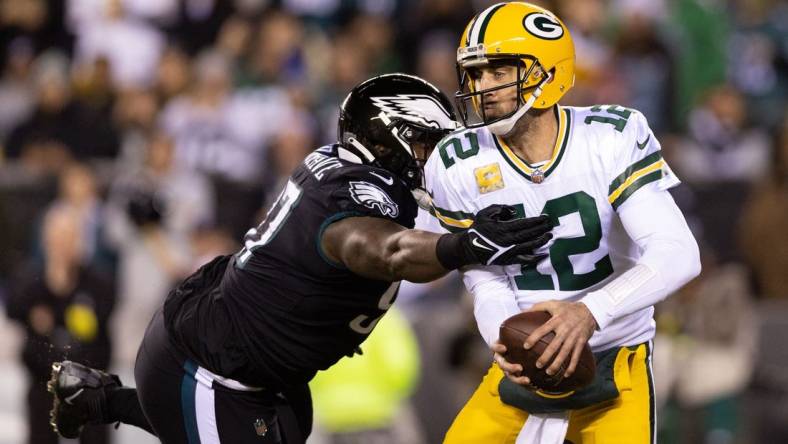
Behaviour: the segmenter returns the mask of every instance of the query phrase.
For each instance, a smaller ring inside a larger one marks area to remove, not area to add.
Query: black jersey
[[[168,328],[193,358],[212,371],[249,384],[270,387],[284,386],[307,382],[319,370],[327,368],[346,355],[352,355],[394,301],[398,284],[361,277],[327,258],[320,247],[322,234],[328,225],[343,218],[361,216],[387,218],[407,228],[413,227],[418,207],[408,187],[386,170],[347,162],[337,157],[336,146],[328,146],[311,153],[295,171],[262,223],[247,233],[244,248],[235,255],[218,258],[205,266],[173,292],[165,307]]]

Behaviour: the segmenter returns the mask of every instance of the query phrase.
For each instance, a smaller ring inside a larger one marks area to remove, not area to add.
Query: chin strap
[[[413,196],[416,201],[417,205],[422,209],[428,212],[432,211],[432,205],[433,207],[432,199],[428,192],[423,188],[419,187],[411,190]]]
[[[337,150],[338,157],[343,160],[353,163],[358,164],[362,164],[363,162],[361,158],[352,152],[340,146]]]
[[[355,137],[347,137],[347,143],[357,150],[359,154],[363,155],[365,159],[362,159],[357,155],[349,150],[342,148],[338,151],[340,158],[357,163],[371,163],[375,161],[375,156],[361,143]]]
[[[490,132],[497,136],[504,136],[509,133],[520,118],[530,109],[531,109],[536,100],[541,95],[542,90],[546,83],[552,79],[552,73],[548,73],[546,77],[536,86],[533,92],[524,105],[511,116],[487,125]]]

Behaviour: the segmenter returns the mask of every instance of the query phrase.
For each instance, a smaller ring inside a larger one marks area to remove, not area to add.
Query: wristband
[[[473,260],[469,260],[465,257],[461,241],[462,233],[454,233],[452,234],[445,234],[438,238],[436,246],[436,255],[438,260],[443,267],[448,270],[453,270],[474,262]]]

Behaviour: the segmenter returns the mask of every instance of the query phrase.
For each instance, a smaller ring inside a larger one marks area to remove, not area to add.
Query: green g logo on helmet
[[[535,12],[524,17],[523,22],[524,28],[531,34],[539,38],[550,40],[555,40],[560,38],[563,36],[564,32],[563,28],[556,18],[541,12]]]

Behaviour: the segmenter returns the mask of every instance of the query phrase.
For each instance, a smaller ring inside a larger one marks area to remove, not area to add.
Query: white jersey
[[[530,217],[546,213],[554,223],[553,238],[540,252],[549,253],[549,260],[543,260],[536,266],[513,266],[503,267],[521,310],[536,303],[552,299],[576,301],[589,292],[598,289],[633,266],[640,256],[638,245],[630,239],[615,211],[634,193],[662,191],[677,185],[679,181],[662,158],[660,147],[641,112],[614,105],[605,105],[585,108],[556,106],[555,110],[559,121],[558,135],[552,157],[541,165],[530,165],[515,155],[503,141],[484,128],[466,129],[453,133],[441,142],[431,156],[425,168],[427,188],[432,197],[433,214],[444,228],[450,231],[468,227],[477,211],[493,204],[513,205],[519,214]],[[591,337],[590,344],[595,351],[621,345],[631,345],[651,339],[654,333],[653,307],[648,307],[614,320]]]

